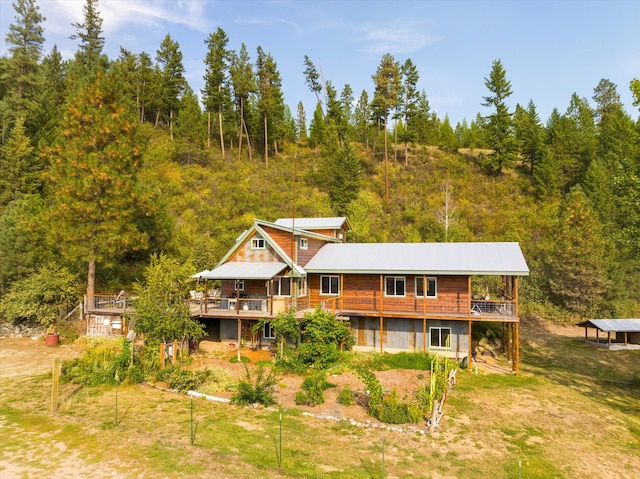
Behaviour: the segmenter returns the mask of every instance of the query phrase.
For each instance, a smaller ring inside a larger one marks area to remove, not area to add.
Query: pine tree
[[[543,154],[544,144],[544,129],[542,125],[533,100],[530,100],[526,109],[517,105],[514,117],[515,135],[520,145],[521,153],[523,160],[528,167],[530,174],[533,174],[536,166],[540,160]]]
[[[357,197],[360,189],[361,179],[361,162],[348,142],[344,147],[336,151],[332,157],[330,172],[329,187],[329,195],[333,209],[339,215],[345,215],[349,204]]]
[[[230,57],[230,53],[227,48],[228,38],[226,34],[222,28],[218,27],[215,33],[211,33],[205,42],[208,48],[207,54],[205,59],[206,73],[204,77],[206,87],[202,90],[203,100],[207,114],[207,147],[210,148],[211,130],[211,111],[217,112],[218,120],[221,154],[225,154],[224,144],[223,121],[223,112],[228,106],[231,101],[228,85],[228,73]]]
[[[500,60],[495,60],[492,64],[492,68],[489,78],[485,78],[485,85],[490,92],[489,96],[483,97],[484,101],[483,106],[494,108],[494,112],[484,118],[486,128],[489,141],[489,147],[494,151],[487,156],[486,166],[501,175],[503,169],[512,165],[516,159],[517,145],[513,130],[512,116],[505,101],[512,93],[511,84],[506,77],[506,72]]]
[[[308,139],[306,116],[303,103],[299,101],[297,108],[296,128],[297,136],[298,140],[304,140]]]
[[[322,90],[322,85],[319,80],[320,80],[320,76],[315,66],[309,57],[306,54],[304,57],[304,62],[305,68],[304,72],[305,78],[305,82],[309,88],[311,92],[315,94],[317,102],[321,104],[321,112],[324,114],[322,111],[322,103],[320,99],[319,95]]]
[[[41,176],[43,168],[39,156],[36,154],[24,127],[24,122],[23,118],[18,118],[12,130],[6,143],[0,147],[0,183],[0,210],[12,200],[26,194],[40,193],[42,186]]]
[[[161,94],[161,99],[164,112],[168,113],[168,121],[171,139],[173,139],[173,123],[174,115],[180,104],[180,100],[182,95],[188,86],[184,76],[185,69],[182,62],[183,56],[178,43],[172,40],[168,33],[163,40],[157,53],[156,58],[161,70],[160,82]]]
[[[95,290],[96,264],[103,262],[107,264],[127,252],[144,249],[148,242],[148,236],[136,227],[136,205],[142,201],[138,194],[137,176],[140,169],[141,146],[136,135],[136,121],[133,108],[128,108],[120,87],[99,72],[95,80],[88,86],[79,88],[76,94],[69,99],[65,116],[62,121],[62,134],[58,144],[46,152],[51,165],[46,177],[52,188],[51,203],[48,213],[47,224],[51,225],[50,236],[55,245],[63,246],[60,253],[70,261],[83,261],[88,265],[87,276],[87,294],[93,294]]]
[[[86,0],[83,10],[84,22],[72,24],[76,29],[76,33],[69,37],[74,40],[79,38],[80,42],[79,48],[75,56],[75,66],[80,77],[92,77],[98,69],[103,69],[106,65],[106,58],[102,58],[102,52],[105,40],[103,36],[102,23],[103,22],[98,9],[99,0]]]
[[[252,148],[246,120],[246,108],[248,108],[250,95],[254,94],[257,89],[256,80],[247,50],[243,42],[239,54],[231,53],[231,63],[229,71],[237,108],[239,112],[239,137],[238,160],[240,160],[242,152],[243,132],[246,136],[249,154],[249,161],[252,157]]]
[[[403,134],[400,139],[404,144],[405,148],[405,165],[408,165],[408,143],[415,140],[413,128],[413,124],[418,111],[419,92],[417,89],[417,84],[419,80],[419,72],[411,60],[407,59],[401,68],[402,80],[402,114],[404,121],[404,127]]]
[[[4,95],[3,101],[6,102],[13,119],[22,117],[29,130],[33,133],[35,128],[30,128],[31,125],[37,124],[38,96],[42,85],[41,80],[39,63],[42,56],[44,40],[42,23],[46,19],[39,13],[39,9],[34,0],[18,0],[13,5],[16,15],[16,23],[9,24],[9,30],[6,37],[7,48],[11,55],[6,64],[6,70],[4,74],[8,80],[9,89]]]
[[[376,74],[372,76],[375,86],[374,98],[372,103],[381,113],[384,124],[384,155],[385,177],[385,201],[389,201],[388,155],[388,144],[387,137],[389,116],[391,112],[399,103],[400,97],[401,82],[400,67],[393,57],[387,52],[383,57],[377,69]]]
[[[259,46],[257,50],[256,71],[256,76],[258,80],[258,99],[257,106],[263,122],[264,142],[265,166],[268,170],[269,130],[276,134],[279,124],[283,121],[284,111],[284,102],[282,94],[282,83],[279,71],[277,69],[277,65],[271,54],[267,53]],[[277,135],[274,135],[274,146],[277,154]]]
[[[576,185],[566,196],[561,206],[558,225],[554,232],[555,250],[549,261],[549,281],[552,298],[560,305],[580,315],[594,314],[607,292],[610,283],[607,268],[607,257],[608,245],[604,238],[601,226],[594,214],[588,199],[580,187]]]

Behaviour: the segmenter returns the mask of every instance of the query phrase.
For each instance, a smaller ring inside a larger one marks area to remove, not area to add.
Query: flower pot
[[[58,346],[60,337],[59,333],[47,333],[45,339],[45,345],[48,346]]]

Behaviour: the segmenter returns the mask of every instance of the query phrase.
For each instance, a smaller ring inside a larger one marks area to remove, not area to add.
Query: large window
[[[430,297],[434,298],[437,297],[437,281],[435,277],[426,277],[426,284],[427,285],[426,292],[426,297]],[[415,297],[425,297],[424,277],[415,277]]]
[[[406,293],[406,281],[405,277],[393,276],[385,277],[385,296],[397,296],[404,297]]]
[[[262,238],[258,238],[256,237],[251,239],[251,249],[265,249],[266,245],[265,240]]]
[[[451,328],[435,327],[429,328],[430,334],[430,348],[451,348]]]
[[[276,334],[272,327],[271,323],[265,323],[263,329],[263,338],[268,339],[275,339],[276,335]]]
[[[339,295],[339,276],[321,276],[320,283],[321,283],[320,292],[321,295]]]
[[[291,278],[287,276],[286,277],[274,277],[273,287],[274,289],[273,294],[276,296],[291,296]]]

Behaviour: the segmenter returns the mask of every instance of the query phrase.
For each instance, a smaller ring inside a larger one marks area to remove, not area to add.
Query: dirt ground
[[[350,372],[344,372],[340,374],[328,375],[328,381],[336,386],[326,390],[324,395],[325,403],[311,407],[296,405],[295,400],[295,395],[301,388],[303,378],[297,375],[289,374],[278,377],[275,393],[275,398],[279,407],[286,408],[296,408],[313,414],[317,416],[327,416],[350,419],[360,422],[376,422],[366,411],[366,394],[364,385],[356,375]],[[227,344],[209,341],[201,341],[191,366],[196,368],[216,366],[223,368],[230,372],[235,378],[244,378],[246,374],[244,363],[232,363],[228,360],[237,355],[237,349]],[[429,374],[415,370],[396,369],[389,371],[377,371],[375,374],[383,388],[389,392],[396,391],[399,398],[404,400],[414,397],[420,386],[429,380]],[[245,347],[241,351],[241,356],[249,358],[251,362],[247,365],[251,371],[259,361],[273,359],[273,353],[262,350],[254,351]],[[337,399],[339,394],[347,386],[354,394],[354,404],[350,406],[345,406],[338,403]],[[227,398],[232,397],[232,392],[222,391],[214,395],[218,397]]]

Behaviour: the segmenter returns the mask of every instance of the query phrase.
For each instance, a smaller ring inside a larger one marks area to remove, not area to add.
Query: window
[[[405,290],[406,292],[405,283],[405,277],[387,276],[389,277],[385,277],[385,296],[405,296]]]
[[[274,290],[273,292],[275,296],[291,296],[291,277],[275,277],[273,285]]]
[[[320,289],[320,295],[339,295],[339,276],[321,276],[320,281],[321,284]]]
[[[430,348],[450,348],[451,346],[450,341],[451,343],[451,328],[445,328],[435,327],[430,329]]]
[[[268,339],[275,339],[276,335],[276,334],[272,327],[271,323],[265,323],[263,329],[263,338]]]
[[[299,297],[308,295],[307,294],[307,277],[303,277],[299,279],[298,288],[298,292],[297,294]]]
[[[244,280],[236,280],[234,283],[234,291],[244,291],[245,287],[244,282]]]
[[[427,277],[426,280],[427,282],[426,297],[437,297],[437,281],[435,277]],[[415,297],[425,297],[424,282],[424,277],[415,277]]]
[[[308,250],[308,239],[306,238],[300,238],[299,246],[301,250]]]
[[[251,249],[265,249],[266,245],[265,240],[262,238],[257,238],[257,237],[251,239]]]

